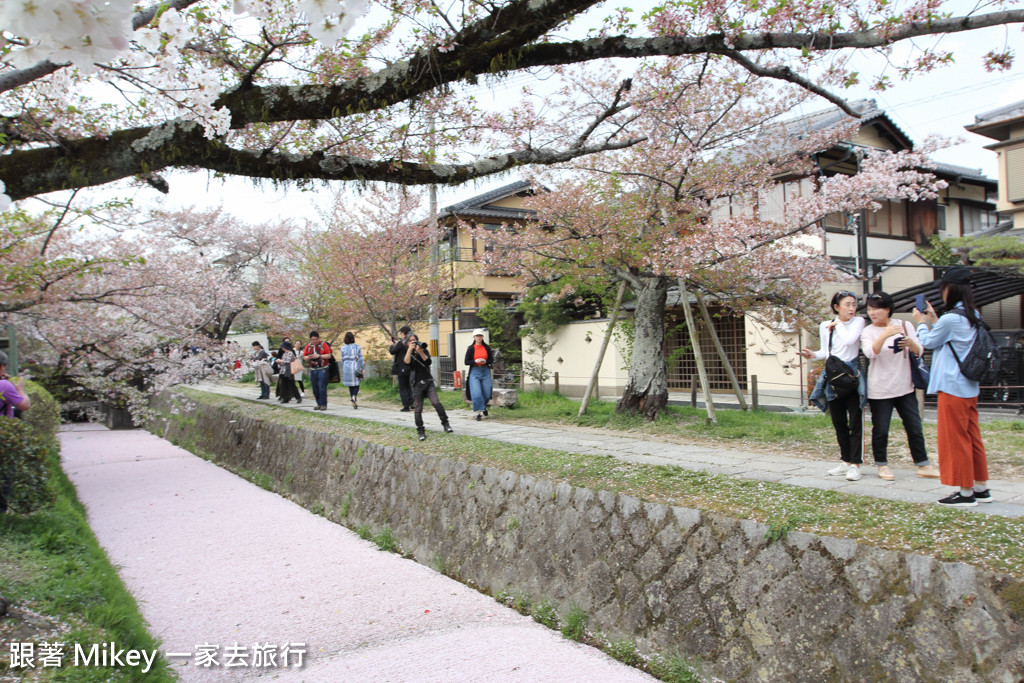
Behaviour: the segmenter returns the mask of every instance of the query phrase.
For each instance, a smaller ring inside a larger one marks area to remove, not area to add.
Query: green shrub
[[[400,545],[392,530],[389,527],[385,526],[380,533],[373,537],[372,541],[377,544],[380,550],[387,552],[400,552]]]
[[[48,485],[46,459],[51,450],[57,447],[53,438],[45,438],[32,426],[20,420],[0,417],[0,510],[9,507],[13,512],[26,513],[39,509],[52,500],[53,495]]]
[[[39,434],[47,439],[55,439],[61,423],[60,406],[49,391],[40,384],[33,381],[28,381],[25,386],[31,402],[31,408],[23,415],[24,421],[36,429]]]
[[[639,653],[635,644],[626,640],[610,643],[605,649],[607,654],[629,666],[637,667],[642,664],[642,658]]]
[[[534,620],[553,630],[558,628],[558,617],[554,606],[547,600],[543,600],[534,610],[532,615]]]
[[[565,618],[561,631],[563,637],[579,642],[583,641],[586,634],[586,630],[588,618],[585,612],[577,606],[573,606]]]

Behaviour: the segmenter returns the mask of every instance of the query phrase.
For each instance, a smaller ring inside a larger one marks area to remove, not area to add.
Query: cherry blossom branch
[[[30,67],[10,70],[0,74],[0,93],[6,92],[45,77],[69,66],[71,63],[54,63],[48,60],[43,60]],[[132,19],[132,30],[137,30],[148,25],[157,15],[162,10],[171,9],[182,10],[202,0],[171,0],[164,2],[160,2],[136,13]]]
[[[751,73],[755,75],[793,83],[810,92],[816,94],[834,104],[847,114],[856,118],[860,118],[860,113],[855,109],[844,99],[817,85],[811,80],[800,75],[787,66],[768,67],[758,64],[738,51],[729,49],[722,52],[723,55],[731,59]]]
[[[526,165],[552,165],[597,152],[624,149],[640,142],[643,137],[573,147],[564,150],[526,149],[484,158],[471,163],[455,164],[405,162],[397,159],[373,160],[345,155],[334,156],[319,152],[304,155],[232,149],[220,141],[205,138],[197,124],[187,122],[152,128],[142,128],[116,132],[107,139],[95,138],[67,141],[64,147],[24,150],[0,157],[0,177],[8,178],[6,192],[13,200],[58,190],[93,186],[174,166],[198,167],[242,176],[286,181],[298,178],[332,180],[385,181],[409,186],[437,183],[456,184]]]
[[[61,214],[54,223],[47,235],[40,250],[40,256],[44,256],[47,248],[54,234],[65,218],[70,210],[71,205],[75,198],[78,192],[77,188],[68,199]]]
[[[1024,10],[1008,10],[977,15],[913,22],[890,27],[886,30],[869,30],[846,32],[751,32],[736,36],[721,34],[663,36],[646,38],[608,37],[561,43],[548,43],[524,46],[517,61],[517,68],[561,65],[615,57],[622,58],[724,54],[728,51],[742,52],[785,49],[819,51],[832,51],[883,47],[911,38],[969,31],[996,26],[1024,23]]]

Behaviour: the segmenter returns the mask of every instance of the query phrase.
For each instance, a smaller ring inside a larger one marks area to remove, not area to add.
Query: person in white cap
[[[488,415],[487,406],[492,395],[493,385],[491,373],[491,367],[494,360],[494,354],[492,349],[484,340],[484,330],[478,328],[473,331],[474,342],[468,348],[465,355],[465,363],[468,367],[467,380],[470,396],[477,421]]]

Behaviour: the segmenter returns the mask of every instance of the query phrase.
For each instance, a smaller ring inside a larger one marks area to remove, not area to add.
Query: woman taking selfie
[[[942,484],[958,487],[952,494],[938,501],[941,505],[953,507],[974,507],[979,502],[990,503],[993,497],[987,486],[988,476],[986,452],[980,434],[977,405],[980,383],[964,376],[959,363],[968,356],[982,323],[975,304],[969,268],[957,266],[945,271],[940,282],[940,293],[945,305],[945,313],[939,318],[930,304],[926,304],[927,311],[913,310],[918,336],[924,347],[933,350],[928,392],[937,394],[938,407],[937,426],[939,470]]]
[[[841,463],[827,472],[831,476],[845,476],[848,481],[858,481],[861,476],[859,468],[863,461],[863,416],[862,409],[865,393],[864,381],[857,367],[861,336],[865,323],[864,319],[856,316],[857,298],[853,292],[840,291],[831,298],[831,309],[835,317],[820,324],[820,339],[821,347],[817,352],[804,349],[800,352],[803,358],[821,360],[833,356],[843,362],[847,372],[858,378],[858,388],[842,396],[838,395],[826,376],[827,372],[822,372],[809,399],[823,411],[827,408],[832,420],[841,454]]]
[[[869,295],[866,300],[867,311],[871,324],[865,327],[861,336],[861,347],[870,363],[867,381],[867,396],[872,418],[872,451],[879,478],[890,481],[896,478],[888,465],[887,444],[892,414],[895,409],[903,423],[912,457],[919,477],[937,478],[940,472],[930,464],[926,451],[921,419],[911,372],[910,351],[920,356],[923,351],[912,325],[891,318],[894,303],[891,296],[883,291]]]

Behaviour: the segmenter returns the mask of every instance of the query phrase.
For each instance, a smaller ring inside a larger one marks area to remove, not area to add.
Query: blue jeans
[[[328,367],[312,369],[309,372],[312,388],[317,406],[327,406],[327,393]]]
[[[491,399],[493,385],[490,369],[486,367],[471,367],[469,373],[467,381],[469,387],[473,410],[477,412],[483,411],[487,409],[487,402]]]

